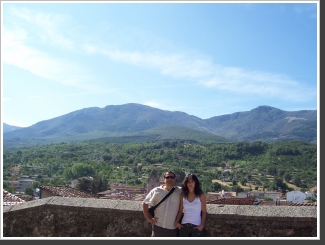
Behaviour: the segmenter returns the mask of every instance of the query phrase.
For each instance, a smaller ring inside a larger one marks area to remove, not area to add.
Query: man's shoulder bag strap
[[[168,196],[172,194],[175,189],[175,187],[174,187],[167,193],[169,194],[166,194],[162,200],[157,204],[153,207],[156,208],[167,198],[168,198]]]

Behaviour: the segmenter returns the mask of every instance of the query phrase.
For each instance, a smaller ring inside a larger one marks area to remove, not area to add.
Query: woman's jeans
[[[198,226],[193,224],[187,223],[186,224],[182,224],[183,227],[179,229],[179,232],[178,236],[181,237],[203,237],[204,235],[203,231],[198,231],[200,230],[196,229],[193,228]]]

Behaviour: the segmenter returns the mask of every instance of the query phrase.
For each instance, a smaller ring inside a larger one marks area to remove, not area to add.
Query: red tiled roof
[[[220,198],[213,200],[207,200],[206,203],[209,204],[222,204],[239,205],[252,205],[255,199],[255,197],[240,198],[230,197],[223,197],[225,198]]]
[[[77,189],[73,188],[69,186],[52,186],[40,185],[39,188],[51,192],[54,196],[71,197],[90,198],[97,198],[97,196],[95,195],[90,194]]]
[[[31,196],[33,195],[20,194],[16,196],[18,196],[18,197],[25,201],[30,201],[35,200],[35,197]]]
[[[26,201],[12,194],[7,191],[3,190],[3,206],[15,205],[18,204],[23,203]]]
[[[313,186],[315,187],[310,188],[310,191],[317,191],[317,186]]]
[[[317,206],[317,203],[291,203],[287,206]]]

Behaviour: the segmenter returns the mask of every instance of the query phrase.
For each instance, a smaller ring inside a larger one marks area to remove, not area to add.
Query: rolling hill
[[[217,116],[208,119],[204,119],[178,111],[167,111],[139,104],[130,103],[122,105],[110,105],[103,108],[94,107],[81,109],[52,119],[39,122],[29,127],[21,128],[5,124],[3,133],[4,147],[10,147],[17,145],[39,144],[61,142],[83,141],[110,138],[110,141],[122,142],[127,141],[146,141],[170,139],[180,139],[220,143],[240,141],[261,141],[270,143],[280,141],[286,141],[299,140],[312,143],[317,143],[317,110],[285,111],[269,106],[260,106],[249,111]]]

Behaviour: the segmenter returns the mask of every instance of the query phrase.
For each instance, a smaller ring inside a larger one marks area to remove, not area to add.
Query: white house
[[[246,197],[251,197],[264,198],[265,192],[266,191],[250,191],[249,193],[248,191],[248,196]]]
[[[240,198],[247,198],[249,196],[248,192],[238,192],[237,197]]]
[[[270,198],[274,201],[279,200],[281,197],[282,196],[281,192],[272,191],[268,191],[264,193],[264,198]]]
[[[17,181],[18,187],[16,191],[19,192],[24,192],[26,188],[33,185],[34,180],[30,179],[21,179],[23,180],[19,180]]]
[[[219,192],[207,192],[207,195],[210,197],[217,198],[217,199],[223,195]]]
[[[291,191],[286,193],[286,199],[288,202],[299,203],[303,203],[307,196],[306,195],[306,194],[300,191]]]

